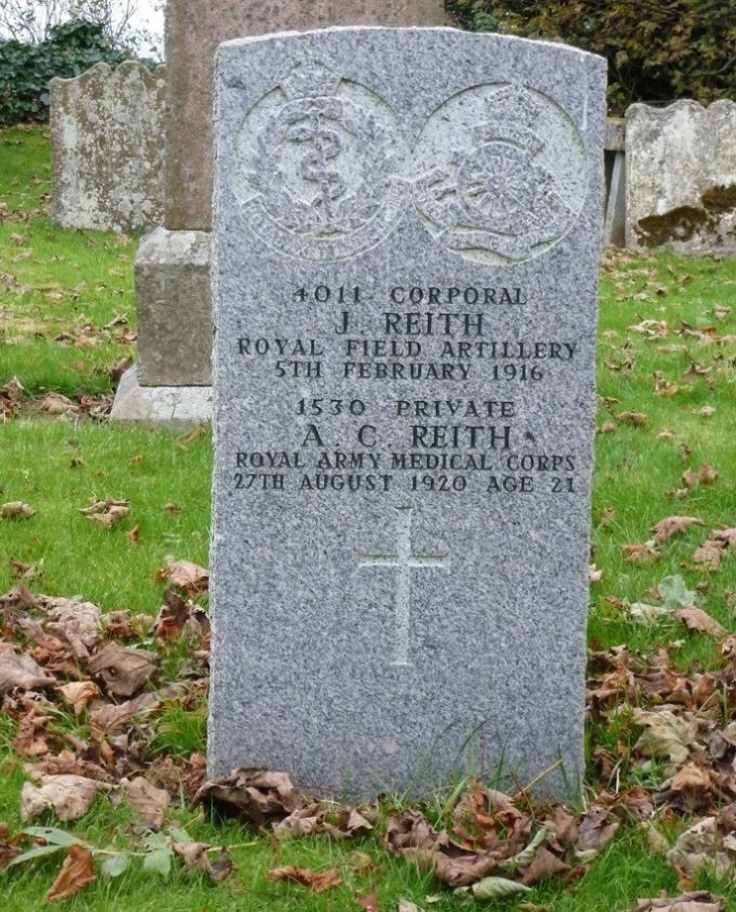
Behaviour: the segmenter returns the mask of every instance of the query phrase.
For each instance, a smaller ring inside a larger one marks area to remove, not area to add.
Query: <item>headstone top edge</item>
[[[286,38],[304,38],[321,35],[352,34],[369,33],[373,35],[386,34],[403,35],[407,34],[426,35],[464,36],[465,41],[484,42],[490,39],[510,45],[544,47],[592,61],[596,61],[598,66],[607,68],[607,60],[602,56],[565,43],[541,40],[493,32],[470,32],[447,26],[420,26],[398,27],[374,26],[333,26],[328,28],[299,31],[292,30],[276,32],[260,35],[243,37],[222,42],[218,47],[218,56],[248,46],[252,46]]]

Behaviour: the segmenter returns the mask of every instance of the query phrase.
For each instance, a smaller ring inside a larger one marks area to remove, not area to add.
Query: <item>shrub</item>
[[[668,103],[681,97],[691,97],[705,104],[723,97],[736,97],[736,69],[732,63],[736,47],[736,21],[731,0],[553,0],[448,0],[447,7],[462,27],[478,31],[498,31],[531,37],[562,41],[606,57],[609,71],[609,105],[612,113],[621,114],[630,103],[638,101],[654,104]]]
[[[80,74],[98,62],[106,62],[115,67],[130,55],[114,48],[104,34],[104,26],[78,19],[51,28],[48,40],[38,44],[27,44],[14,40],[0,41],[0,127],[25,122],[47,120],[49,111],[49,81],[54,77],[70,78]]]

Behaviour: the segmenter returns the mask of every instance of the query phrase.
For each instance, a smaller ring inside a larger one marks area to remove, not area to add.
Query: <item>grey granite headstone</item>
[[[286,769],[304,790],[371,796],[382,790],[425,790],[448,784],[457,772],[509,775],[553,794],[577,790],[583,766],[583,699],[594,396],[594,339],[602,206],[605,65],[602,59],[562,45],[439,29],[354,28],[246,39],[221,45],[218,60],[214,242],[215,360],[214,392],[215,468],[212,549],[214,630],[209,755],[211,774],[224,774],[240,764]]]

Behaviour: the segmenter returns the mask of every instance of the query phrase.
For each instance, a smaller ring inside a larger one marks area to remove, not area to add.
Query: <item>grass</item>
[[[594,560],[603,577],[591,586],[590,640],[601,651],[622,643],[649,655],[666,646],[676,666],[692,674],[722,661],[714,639],[690,634],[672,618],[645,625],[630,618],[631,603],[658,602],[656,588],[665,576],[679,575],[698,593],[699,605],[731,631],[735,625],[736,553],[727,552],[719,570],[707,572],[692,557],[711,529],[736,526],[736,487],[733,470],[736,375],[736,262],[704,258],[683,260],[664,253],[653,256],[606,255],[601,278],[598,390],[600,399],[592,519]],[[25,501],[37,512],[27,521],[0,520],[0,593],[13,588],[21,572],[32,591],[67,597],[79,595],[108,610],[156,615],[167,584],[157,575],[170,557],[207,565],[211,460],[210,433],[187,435],[122,427],[74,414],[54,418],[35,407],[23,407],[19,416],[0,425],[0,502]],[[0,388],[16,375],[37,403],[51,390],[76,399],[111,393],[115,365],[133,352],[135,321],[132,268],[137,238],[59,229],[48,219],[49,141],[43,129],[0,131]],[[166,825],[184,827],[194,839],[217,845],[255,844],[232,849],[238,872],[218,887],[179,872],[165,882],[134,867],[113,881],[101,879],[63,904],[68,910],[219,912],[306,908],[320,912],[359,907],[355,899],[378,887],[381,910],[395,910],[401,898],[441,912],[479,907],[492,912],[516,908],[519,900],[475,901],[452,893],[414,865],[389,857],[376,837],[335,843],[311,837],[281,842],[245,832],[233,822],[213,824],[181,802],[170,808]],[[633,907],[638,897],[678,892],[674,868],[649,849],[643,828],[624,825],[610,846],[590,863],[584,877],[568,884],[557,879],[540,885],[525,899],[541,912],[622,912]],[[205,698],[190,705],[172,698],[156,721],[148,748],[153,755],[183,757],[205,749]],[[98,798],[91,813],[70,828],[97,847],[138,845],[138,838],[129,807]],[[24,760],[11,747],[17,725],[7,716],[0,719],[0,817],[17,833]],[[1,886],[8,908],[40,909],[60,863],[53,858],[3,877]],[[316,896],[296,884],[267,881],[265,873],[275,865],[291,864],[321,871],[336,866],[345,884]],[[621,548],[650,541],[654,524],[671,514],[698,517],[703,523],[658,545],[657,561],[633,563]],[[79,512],[95,496],[129,500],[130,513],[112,530],[95,526]],[[589,748],[626,746],[637,734],[625,709],[616,726],[589,726]],[[662,781],[658,764],[645,768],[623,764],[623,786]],[[681,476],[708,463],[719,475],[715,482],[686,489]],[[187,654],[172,647],[164,662],[164,680],[176,680],[187,663]],[[696,882],[736,903],[736,886],[702,874]],[[70,713],[54,724],[81,737],[85,728]],[[686,826],[685,819],[669,818],[672,839]],[[447,825],[440,795],[432,818]],[[631,424],[625,413],[646,415],[645,423]],[[591,764],[590,789],[600,787]]]

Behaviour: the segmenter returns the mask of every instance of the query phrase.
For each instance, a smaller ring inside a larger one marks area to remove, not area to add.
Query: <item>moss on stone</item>
[[[723,186],[717,185],[709,188],[701,197],[705,209],[712,212],[724,213],[736,209],[736,184],[732,184],[728,186]]]
[[[648,216],[638,221],[636,228],[637,236],[640,243],[647,247],[659,247],[671,241],[687,241],[691,239],[697,230],[703,226],[709,219],[707,212],[703,208],[687,206],[682,206],[658,216]]]

